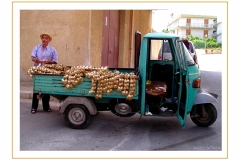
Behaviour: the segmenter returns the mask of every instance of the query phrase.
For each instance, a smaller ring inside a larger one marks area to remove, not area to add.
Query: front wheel
[[[65,120],[68,124],[69,122],[70,127],[74,129],[83,129],[87,127],[91,120],[91,116],[88,110],[84,105],[78,104],[70,104],[67,109],[65,115]]]
[[[216,121],[217,117],[217,111],[215,107],[211,104],[203,104],[199,105],[196,105],[193,107],[191,113],[190,111],[190,116],[193,122],[198,126],[203,127],[207,127],[211,125]]]

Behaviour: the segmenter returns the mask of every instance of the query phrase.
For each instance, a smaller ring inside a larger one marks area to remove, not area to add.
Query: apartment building
[[[203,15],[185,14],[180,14],[174,18],[172,18],[172,21],[168,23],[167,28],[170,33],[172,33],[176,34],[180,36],[180,38],[185,38],[189,35],[197,36],[202,39],[206,37],[212,37],[215,32],[216,32],[216,28],[214,28],[216,19],[217,19],[217,16],[209,15]]]
[[[222,14],[219,14],[216,20],[215,18],[213,22],[214,23],[213,26],[213,32],[211,36],[214,38],[216,38],[217,42],[222,42]]]

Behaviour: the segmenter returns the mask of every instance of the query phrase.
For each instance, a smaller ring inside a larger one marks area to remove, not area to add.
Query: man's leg
[[[48,94],[44,94],[42,98],[42,103],[44,111],[48,111],[50,108],[49,102],[50,100],[50,95]]]
[[[32,102],[31,110],[33,114],[34,113],[37,111],[38,107],[39,99],[37,99],[38,93],[33,93]],[[33,112],[34,109],[35,112]]]

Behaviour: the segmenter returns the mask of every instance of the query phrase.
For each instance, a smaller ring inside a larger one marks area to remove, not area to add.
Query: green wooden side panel
[[[58,95],[77,96],[82,96],[95,97],[95,94],[88,94],[92,84],[91,79],[89,79],[85,77],[83,77],[84,81],[70,89],[65,88],[65,87],[62,83],[63,75],[49,75],[44,74],[40,75],[33,75],[33,92],[36,93],[47,94],[54,95]],[[114,91],[110,94],[105,93],[101,96],[104,98],[127,98],[116,90],[112,90]],[[138,82],[136,85],[136,88],[133,99],[138,99]]]

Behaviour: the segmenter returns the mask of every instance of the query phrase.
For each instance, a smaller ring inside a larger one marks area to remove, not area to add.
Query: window
[[[153,39],[152,38],[151,43],[150,60],[161,60],[168,61],[173,59],[172,57],[172,53],[170,45],[168,40],[161,40],[157,39]]]
[[[180,61],[180,67],[185,70],[188,68],[185,66],[189,65],[193,65],[195,64],[193,59],[190,53],[184,44],[181,44],[184,42],[180,41],[177,41],[176,44],[177,54],[179,55]]]

